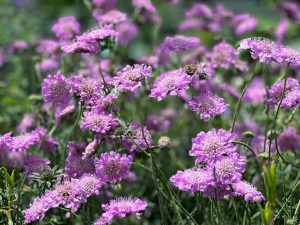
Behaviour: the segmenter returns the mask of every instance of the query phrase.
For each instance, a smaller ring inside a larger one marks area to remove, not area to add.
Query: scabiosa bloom
[[[130,66],[128,65],[120,71],[116,73],[118,74],[111,80],[111,83],[117,87],[117,90],[121,92],[126,91],[134,92],[135,91],[142,85],[142,81],[151,77],[152,75],[152,69],[150,66],[135,64],[134,66]]]
[[[49,167],[50,161],[45,159],[43,159],[37,156],[29,155],[27,158],[25,166],[25,173],[27,177],[33,173],[39,173],[46,169],[47,169],[51,168]]]
[[[91,111],[89,112],[84,112],[83,114],[83,118],[80,125],[80,128],[84,130],[85,129],[89,129],[97,133],[102,135],[106,135],[112,132],[118,125],[118,123],[116,119],[113,115],[108,113],[104,111]]]
[[[155,114],[151,114],[147,116],[146,121],[146,125],[149,130],[154,130],[152,131],[160,132],[165,130],[169,127],[171,123],[171,119],[167,118],[163,116],[160,116]]]
[[[214,15],[212,11],[207,5],[199,3],[195,4],[194,4],[191,9],[188,10],[185,14],[186,17],[200,17],[208,19],[212,19],[214,16]]]
[[[294,128],[291,127],[284,130],[279,134],[278,139],[278,143],[280,150],[284,151],[285,150],[290,150],[295,151],[300,145],[300,136],[297,132],[295,128]]]
[[[239,36],[252,31],[256,28],[257,24],[257,20],[251,15],[248,13],[243,13],[245,14],[235,15],[231,20],[230,26],[231,25],[234,29],[235,27],[235,34]]]
[[[281,19],[279,22],[277,28],[276,26],[275,34],[277,41],[282,42],[284,40],[286,33],[288,29],[289,24],[288,20],[284,19]]]
[[[76,212],[79,208],[82,202],[81,203],[80,194],[80,190],[78,180],[74,179],[73,178],[70,182],[66,180],[62,183],[59,182],[55,184],[54,189],[51,194],[53,199],[57,199],[58,202],[65,207],[70,209],[72,212]]]
[[[170,178],[171,183],[178,188],[183,191],[192,192],[203,192],[208,188],[209,188],[214,185],[214,181],[212,172],[208,170],[204,169],[187,169],[183,171],[179,171],[174,175]]]
[[[172,96],[178,95],[179,91],[186,90],[189,88],[189,84],[191,83],[191,77],[186,74],[182,69],[177,69],[179,70],[175,70],[163,73],[157,78],[151,89],[150,97],[153,97],[160,101],[166,97],[168,95],[174,95]]]
[[[208,168],[214,173],[215,177],[215,181],[223,185],[231,184],[240,181],[242,178],[242,173],[245,171],[246,157],[243,156],[238,154],[232,154],[229,156],[222,157],[215,162],[214,163],[210,163],[208,164]]]
[[[249,183],[245,181],[240,181],[238,182],[233,184],[232,186],[234,190],[234,194],[238,196],[243,196],[246,202],[247,201],[256,202],[260,202],[265,201],[265,198],[261,192],[257,191],[257,189]]]
[[[69,142],[67,146],[69,150],[68,156],[66,160],[65,170],[66,174],[70,177],[77,178],[82,176],[83,174],[88,173],[94,173],[95,171],[95,167],[93,161],[95,160],[91,157],[86,157],[85,159],[81,159],[83,158],[83,154],[85,150],[86,145],[83,143],[77,143],[73,141]]]
[[[49,39],[40,39],[37,44],[37,52],[44,55],[53,55],[59,50],[60,46],[60,44],[56,41]]]
[[[13,137],[12,140],[9,145],[10,150],[15,151],[24,152],[28,149],[34,145],[38,144],[40,140],[39,136],[34,132],[30,132],[32,133],[24,133],[18,136]]]
[[[163,63],[166,64],[169,62],[170,55],[172,52],[177,53],[187,50],[195,48],[199,46],[200,44],[200,40],[196,37],[189,37],[181,35],[177,35],[173,37],[166,37],[164,41],[160,44],[159,49],[161,54],[160,56]]]
[[[31,132],[35,132],[41,141],[42,141],[41,148],[42,149],[49,152],[53,152],[56,151],[57,147],[59,144],[60,143],[47,134],[47,130],[45,128],[41,127],[39,128],[38,128]]]
[[[27,41],[23,40],[17,40],[15,41],[10,45],[8,50],[7,50],[9,54],[14,54],[25,49],[29,47],[29,43],[28,45]]]
[[[115,37],[116,33],[112,25],[106,25],[104,26],[95,28],[77,37],[77,41],[82,42],[91,43],[95,43],[99,41],[101,41],[110,37]]]
[[[85,107],[94,106],[97,101],[101,98],[101,92],[103,88],[103,83],[99,81],[91,79],[87,79],[80,75],[78,76],[73,76],[67,80],[70,85],[71,89],[71,91],[74,93],[79,96],[82,101],[84,101],[84,105]]]
[[[269,139],[268,141],[267,139],[265,143],[265,138],[263,135],[260,135],[256,136],[251,140],[250,145],[253,149],[256,154],[259,155],[259,154],[264,152],[264,149],[268,154],[269,150]],[[275,151],[275,147],[274,143],[271,143],[271,153]],[[249,155],[250,155],[252,156],[253,155],[249,153]]]
[[[10,144],[12,141],[12,139],[11,132],[4,134],[0,136],[0,150],[8,150],[10,148]]]
[[[198,96],[193,98],[192,99],[188,104],[189,108],[193,111],[195,111],[199,113],[201,119],[205,121],[206,122],[210,120],[214,116],[222,114],[227,109],[228,105],[228,104],[225,103],[224,99],[221,98],[209,91],[207,92],[202,93]]]
[[[292,78],[287,78],[285,88],[285,95],[283,99],[282,106],[280,107],[286,108],[292,107],[296,105],[297,104],[297,96],[296,98],[292,98],[296,95],[293,95],[294,90],[296,90],[299,88],[299,84],[297,80]],[[266,101],[269,106],[273,107],[279,104],[284,88],[284,81],[280,81],[276,83],[268,90],[267,89],[268,94],[268,98]],[[296,101],[293,102],[292,100],[296,100]]]
[[[127,20],[127,16],[126,13],[124,13],[118,10],[117,10],[114,9],[107,12],[98,14],[100,13],[97,11],[93,11],[93,16],[101,25],[110,24],[117,24],[123,22]]]
[[[111,201],[107,204],[103,204],[101,208],[105,211],[99,219],[95,221],[94,225],[102,225],[107,224],[112,221],[113,218],[116,217],[123,218],[127,216],[128,215],[132,215],[139,219],[141,214],[141,211],[144,211],[147,207],[147,203],[137,198],[125,198],[121,197],[116,199],[110,200]]]
[[[279,43],[277,43],[265,38],[249,38],[242,40],[238,49],[238,51],[248,49],[250,49],[252,59],[257,59],[262,62],[269,63],[273,61],[278,63],[297,64],[299,63],[300,54],[294,50],[288,47],[283,46]]]
[[[235,64],[237,61],[237,56],[236,49],[234,48],[229,44],[225,41],[222,41],[222,42],[214,46],[212,52],[207,55],[210,59],[213,67],[215,68],[219,68],[228,69],[231,65],[235,65]]]
[[[25,132],[31,127],[32,127],[34,120],[34,115],[32,114],[27,113],[25,114],[24,114],[21,122],[20,123],[17,127],[17,131],[21,133]]]
[[[80,25],[77,21],[75,17],[71,16],[68,16],[64,17],[60,17],[55,23],[52,28],[52,31],[55,33],[56,37],[62,40],[67,40],[72,38],[76,35],[80,33]]]
[[[61,48],[63,52],[71,54],[72,53],[85,53],[96,54],[100,51],[98,43],[94,42],[88,43],[90,42],[77,41],[76,39],[73,43],[62,46]]]
[[[252,81],[248,88],[247,88],[245,93],[244,96],[244,100],[248,102],[257,103],[263,103],[265,100],[266,96],[266,92],[262,79],[259,77],[255,77]]]
[[[32,204],[28,208],[23,211],[24,217],[24,223],[26,224],[42,219],[45,215],[47,211],[51,208],[56,207],[60,204],[59,203],[56,199],[52,197],[51,192],[46,192],[43,196],[39,197],[36,198]]]
[[[131,124],[132,132],[131,134],[133,139],[135,143],[133,143],[130,137],[126,136],[123,141],[124,147],[132,152],[139,152],[141,151],[140,147],[145,150],[153,145],[153,141],[151,137],[151,135],[147,128],[144,125],[143,127],[137,123],[136,122],[132,122]],[[136,144],[140,145],[138,146]]]
[[[282,2],[279,6],[279,10],[285,13],[288,18],[294,23],[298,24],[300,21],[299,7],[298,6],[295,2]]]
[[[50,103],[52,103],[56,105],[64,105],[68,103],[70,101],[71,95],[70,91],[69,86],[63,74],[59,72],[58,72],[54,75],[49,75],[43,80],[42,89],[42,95],[44,98],[45,102]]]
[[[88,197],[99,194],[99,189],[102,187],[103,183],[93,174],[84,174],[78,181],[80,200],[81,198],[81,202],[86,202]]]
[[[101,153],[100,158],[95,159],[96,174],[102,182],[107,183],[112,183],[114,184],[128,177],[130,168],[133,160],[133,157],[129,155],[124,154],[122,155],[118,153],[112,151],[110,152]]]
[[[126,46],[136,37],[138,33],[138,29],[136,25],[133,23],[129,21],[125,21],[127,22],[123,22],[116,25],[116,33],[117,31],[116,38],[116,42],[117,44]]]
[[[227,155],[231,153],[236,151],[236,150],[231,143],[234,139],[234,135],[227,131],[223,129],[219,129],[218,132],[214,127],[212,130],[206,133],[201,131],[202,132],[198,133],[196,137],[192,139],[192,148],[189,152],[189,155],[192,156],[197,157],[196,163],[214,161],[218,159],[223,155]]]
[[[105,11],[113,9],[116,7],[116,0],[92,0],[92,3],[97,7],[104,10]]]
[[[299,107],[300,105],[300,86],[296,86],[298,87],[293,88],[287,93],[286,94],[282,102],[281,108],[286,108]]]
[[[53,58],[45,58],[47,59],[43,59],[39,64],[39,68],[41,72],[46,72],[50,73],[56,71],[58,69],[59,65],[57,60]]]

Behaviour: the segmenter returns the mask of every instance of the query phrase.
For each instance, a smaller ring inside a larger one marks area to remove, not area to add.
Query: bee
[[[207,77],[207,72],[204,66],[206,65],[203,63],[199,64],[189,64],[184,67],[184,69],[185,73],[191,76],[196,75],[198,76],[200,80],[205,80]]]

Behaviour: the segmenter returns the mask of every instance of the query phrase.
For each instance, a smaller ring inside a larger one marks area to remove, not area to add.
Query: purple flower
[[[189,88],[189,84],[191,83],[191,77],[186,74],[182,69],[177,69],[179,70],[175,70],[163,73],[157,78],[151,89],[151,94],[148,96],[153,97],[155,97],[159,102],[163,99],[168,95],[178,95],[179,91],[186,90]]]
[[[97,7],[104,10],[105,11],[113,9],[116,7],[116,0],[92,0],[92,3]]]
[[[34,145],[38,144],[40,140],[39,136],[34,132],[30,132],[32,133],[24,133],[18,136],[13,137],[11,143],[10,141],[9,146],[10,150],[15,151],[24,152],[28,149]]]
[[[299,107],[300,105],[300,86],[296,86],[298,87],[293,88],[288,92],[286,94],[282,102],[281,108],[288,108]]]
[[[98,43],[94,42],[88,43],[90,42],[77,41],[73,42],[73,43],[62,46],[61,48],[63,52],[71,54],[72,53],[83,53],[98,54],[99,50],[100,50],[99,47]]]
[[[278,143],[280,150],[284,151],[286,150],[290,150],[295,151],[300,145],[300,136],[297,132],[295,128],[291,128],[291,127],[284,130],[279,134],[278,139]]]
[[[189,151],[189,155],[192,156],[197,157],[196,163],[206,162],[206,163],[217,160],[223,155],[227,155],[233,152],[237,152],[232,143],[230,142],[234,140],[234,135],[227,131],[223,129],[219,129],[218,132],[214,127],[212,130],[206,133],[201,131],[202,132],[198,133],[196,137],[192,139],[192,149]]]
[[[38,41],[37,52],[41,54],[50,55],[55,55],[58,50],[59,50],[60,46],[60,44],[58,42],[51,39],[42,39]]]
[[[160,116],[155,114],[151,114],[147,116],[146,121],[146,127],[150,130],[152,130],[156,132],[160,132],[165,130],[170,126],[171,122],[171,120],[170,119],[163,116]]]
[[[265,197],[263,196],[261,192],[257,191],[257,189],[246,181],[240,181],[238,182],[233,184],[232,186],[234,190],[234,194],[238,196],[243,196],[246,202],[247,201],[256,202],[260,202],[265,201]]]
[[[225,41],[222,41],[222,42],[214,46],[212,52],[207,55],[210,59],[213,67],[215,68],[219,68],[228,69],[232,64],[233,66],[236,64],[237,60],[237,53],[235,48],[234,48],[229,44]]]
[[[128,215],[132,215],[139,219],[141,214],[141,211],[144,211],[147,207],[147,203],[137,198],[125,198],[121,197],[116,199],[110,200],[111,201],[107,204],[103,204],[102,206],[102,210],[103,208],[104,212],[101,217],[94,222],[94,225],[102,225],[107,224],[112,221],[113,218],[116,217],[123,218],[127,216]]]
[[[286,82],[285,93],[281,107],[286,108],[288,108],[296,106],[299,102],[299,100],[297,104],[297,90],[299,90],[299,82],[295,79],[291,78],[287,78]],[[268,98],[266,101],[269,106],[273,107],[279,104],[284,88],[284,81],[280,81],[276,83],[268,90],[267,89],[268,94]],[[299,94],[298,96],[298,101],[299,99]]]
[[[200,40],[196,37],[189,37],[181,35],[177,35],[173,37],[166,37],[164,41],[161,43],[159,47],[161,60],[162,60],[163,64],[165,64],[169,63],[170,57],[170,55],[172,52],[177,53],[187,50],[189,50],[198,47],[200,44]]]
[[[5,151],[10,149],[10,146],[13,139],[11,135],[11,132],[4,134],[0,136],[0,151],[2,150],[6,150]]]
[[[25,113],[27,114],[24,114],[21,122],[20,123],[17,127],[17,131],[21,133],[25,132],[30,128],[32,127],[34,120],[34,116],[35,115],[31,114]]]
[[[74,93],[78,96],[79,96],[82,101],[84,101],[84,106],[87,107],[94,106],[96,103],[101,97],[101,91],[103,88],[103,83],[99,81],[91,79],[86,79],[82,76],[81,75],[79,76],[73,76],[68,79],[68,83],[70,84],[71,90]]]
[[[38,128],[31,132],[35,132],[41,141],[42,141],[41,148],[42,149],[49,152],[53,152],[56,151],[57,147],[59,144],[59,142],[55,140],[50,136],[47,134],[47,130],[45,128],[41,127],[39,128]]]
[[[101,41],[110,37],[115,37],[116,33],[112,26],[113,25],[106,25],[104,26],[95,28],[77,37],[77,41],[80,42],[91,43],[95,43],[99,41]]]
[[[49,166],[50,162],[49,160],[43,159],[37,156],[29,155],[27,158],[25,166],[25,172],[26,176],[30,176],[33,173],[39,173],[45,170],[50,168]]]
[[[55,23],[52,28],[52,31],[55,33],[56,37],[60,39],[61,40],[67,40],[72,38],[76,35],[80,33],[80,25],[77,21],[75,17],[71,16],[67,16],[65,17],[60,17]]]
[[[244,100],[248,102],[257,103],[263,103],[265,100],[266,96],[266,92],[262,79],[259,77],[255,77],[247,89],[244,95]]]
[[[108,113],[104,111],[92,111],[88,112],[84,112],[83,114],[83,118],[80,125],[80,128],[84,130],[87,129],[91,130],[95,132],[104,136],[110,134],[118,125],[118,123],[116,119],[113,115]]]
[[[170,178],[171,183],[178,188],[183,191],[192,192],[203,192],[214,185],[214,180],[212,172],[208,170],[204,169],[187,169],[183,171],[179,171],[174,175]]]
[[[150,66],[135,64],[134,66],[130,66],[128,65],[120,71],[116,73],[118,74],[111,80],[111,83],[117,87],[117,90],[121,92],[126,91],[134,92],[142,85],[142,81],[151,77],[152,75],[152,69]]]
[[[28,43],[26,42],[28,41],[22,40],[17,40],[15,41],[10,45],[8,50],[7,50],[9,54],[14,54],[23,50],[29,47]]]
[[[245,171],[246,157],[243,156],[238,154],[232,154],[229,156],[224,156],[219,158],[216,162],[210,163],[208,164],[208,168],[212,171],[215,176],[215,181],[221,184],[222,185],[226,185],[234,183],[240,181],[242,178],[242,173]]]
[[[227,109],[228,105],[227,103],[226,105],[224,99],[221,98],[209,91],[207,92],[202,93],[198,96],[193,98],[192,99],[188,104],[189,108],[193,111],[195,111],[199,113],[200,114],[200,118],[206,122],[210,120],[214,116],[222,114]]]
[[[85,150],[86,145],[83,143],[69,142],[67,146],[69,150],[68,156],[66,160],[65,171],[68,176],[73,178],[77,178],[82,176],[83,174],[88,173],[94,173],[95,171],[95,167],[93,161],[95,160],[91,157],[86,157],[85,159],[81,159],[83,158],[83,154]]]
[[[116,42],[117,44],[126,46],[136,37],[138,33],[138,29],[136,25],[133,23],[129,21],[127,21],[116,25],[116,30],[117,34],[116,37]]]
[[[235,27],[235,34],[239,36],[252,31],[256,28],[257,24],[257,20],[251,15],[248,13],[243,13],[245,14],[235,15],[231,20],[230,26],[231,25],[234,29]]]
[[[43,196],[39,197],[36,198],[32,204],[28,208],[23,211],[24,217],[24,223],[26,224],[42,219],[45,215],[47,211],[51,208],[56,207],[60,204],[59,203],[56,199],[52,197],[51,192],[46,192]]]
[[[54,75],[49,75],[43,80],[42,89],[42,95],[44,98],[45,102],[50,103],[52,103],[56,105],[64,105],[68,103],[70,101],[71,95],[70,91],[69,86],[63,74],[59,72],[58,72]]]
[[[300,16],[299,9],[298,5],[294,2],[282,2],[279,6],[279,10],[285,13],[288,18],[294,23],[298,24],[300,21]]]
[[[78,181],[79,192],[80,198],[83,203],[87,201],[87,198],[93,195],[97,195],[99,194],[99,190],[103,185],[103,183],[93,174],[84,174],[83,177],[82,175]]]
[[[259,154],[264,152],[264,149],[268,154],[269,150],[269,140],[267,139],[265,144],[265,137],[263,135],[259,135],[257,136],[256,136],[251,140],[250,145],[253,149],[256,154],[259,155]],[[271,152],[273,152],[275,151],[275,147],[274,143],[271,143]],[[251,155],[252,157],[252,154]]]
[[[193,5],[191,9],[188,10],[185,14],[186,17],[199,17],[207,19],[211,19],[215,16],[214,15],[212,11],[207,5],[199,3],[197,3]]]
[[[110,24],[118,24],[123,22],[127,20],[127,14],[120,11],[114,9],[109,11],[108,11],[103,14],[103,13],[98,14],[100,13],[97,11],[93,11],[93,16],[101,25]]]
[[[65,207],[70,209],[72,213],[73,212],[76,212],[79,208],[81,206],[80,191],[78,180],[74,179],[70,181],[64,180],[63,184],[59,182],[54,186],[54,190],[49,192],[51,192],[52,199],[56,199],[57,202]]]
[[[248,49],[250,49],[251,55],[253,59],[258,59],[259,61],[267,63],[276,62],[280,64],[284,63],[291,64],[297,64],[299,63],[300,55],[299,53],[292,49],[284,46],[279,43],[277,43],[265,38],[249,38],[242,40],[238,49],[238,51]]]
[[[141,151],[140,147],[145,150],[153,145],[153,141],[151,137],[150,133],[146,127],[144,125],[143,127],[135,122],[132,122],[131,124],[132,132],[131,130],[131,135],[134,141],[134,143],[129,136],[125,136],[123,143],[125,148],[129,150],[131,151],[129,152],[139,152]],[[139,147],[138,146],[136,145],[139,145]]]
[[[95,159],[96,174],[103,183],[112,183],[114,184],[128,177],[130,168],[133,160],[132,156],[124,154],[122,155],[118,153],[112,151],[110,152],[101,153],[100,158]]]
[[[284,40],[286,32],[287,32],[289,24],[288,20],[284,19],[281,19],[278,24],[277,29],[276,27],[275,33],[277,41],[282,42]]]
[[[134,5],[137,9],[138,8],[148,11],[150,13],[155,13],[156,11],[155,7],[154,6],[151,2],[151,0],[132,0],[133,7]]]
[[[42,72],[46,72],[50,73],[56,71],[58,69],[59,65],[57,60],[53,58],[45,58],[47,59],[43,59],[39,64],[39,68]]]

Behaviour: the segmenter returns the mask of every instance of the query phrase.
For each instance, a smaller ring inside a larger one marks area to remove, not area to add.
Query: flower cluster
[[[279,64],[299,64],[300,54],[296,51],[279,43],[277,43],[265,38],[248,38],[243,40],[242,40],[238,49],[239,51],[243,50],[250,49],[252,58],[257,59],[262,62],[267,63],[275,62]]]
[[[176,175],[172,176],[170,180],[173,184],[181,190],[189,192],[202,192],[206,196],[210,196],[222,199],[226,195],[242,195],[246,201],[255,201],[260,202],[265,200],[262,194],[256,190],[253,186],[242,180],[242,175],[245,170],[246,161],[246,157],[244,157],[232,143],[235,136],[223,129],[218,130],[214,129],[206,133],[200,132],[192,141],[192,148],[189,152],[191,156],[197,157],[196,164],[201,163],[205,165],[205,167],[200,169],[188,169],[184,171],[178,171]]]
[[[274,84],[271,88],[267,90],[268,94],[268,99],[267,97],[266,103],[271,107],[278,105],[282,97],[282,95],[284,95],[282,101],[281,108],[287,108],[298,107],[300,104],[300,87],[299,82],[295,79],[291,78],[287,78],[286,82],[284,81],[280,81]]]
[[[123,218],[127,215],[133,215],[137,218],[139,219],[140,217],[141,211],[144,211],[147,207],[147,203],[137,198],[118,198],[110,201],[109,204],[103,204],[102,207],[104,211],[104,212],[101,217],[94,222],[94,225],[104,225],[110,223],[113,219],[115,217]]]
[[[115,77],[111,80],[111,85],[112,83],[116,87],[119,92],[127,91],[134,92],[142,85],[142,81],[151,77],[152,75],[152,70],[150,66],[135,64],[137,65],[131,66],[127,65],[127,66],[117,73]]]

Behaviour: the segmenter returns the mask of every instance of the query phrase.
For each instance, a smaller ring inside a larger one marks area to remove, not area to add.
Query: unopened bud
[[[95,139],[90,143],[89,143],[85,149],[84,154],[83,152],[83,156],[82,158],[84,159],[90,156],[95,153],[96,149],[97,149],[98,143],[97,139]]]
[[[167,136],[164,136],[160,137],[158,141],[158,145],[161,149],[165,148],[169,148],[170,147],[171,139]]]
[[[68,115],[69,115],[75,112],[75,106],[71,105],[69,106],[68,106],[61,111],[58,116],[61,117]]]

